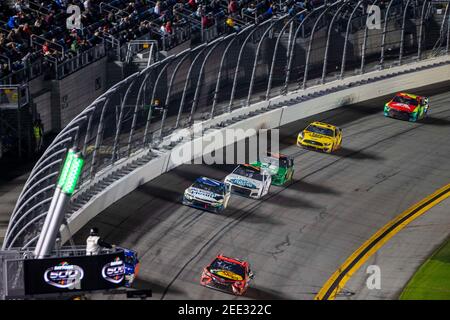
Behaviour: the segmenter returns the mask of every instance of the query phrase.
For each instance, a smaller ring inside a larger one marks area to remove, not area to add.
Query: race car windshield
[[[218,275],[224,278],[228,278],[223,275],[223,271],[227,271],[237,275],[243,278],[245,277],[245,268],[241,265],[227,261],[219,259],[215,259],[211,265],[210,264],[209,271],[214,274]]]
[[[129,265],[133,265],[134,263],[135,262],[133,257],[131,256],[126,256],[125,259],[125,264]]]
[[[193,182],[195,183],[191,186],[194,188],[196,188],[204,190],[218,194],[224,194],[225,192],[225,187],[222,185],[212,186],[214,185],[209,185],[205,183],[197,182]]]
[[[235,169],[234,174],[247,177],[255,180],[262,181],[263,179],[263,178],[259,171],[255,170],[254,168],[242,166],[240,166]]]
[[[270,158],[265,158],[264,157],[263,162],[273,166],[284,168],[286,168],[289,166],[289,162],[287,158],[282,158],[276,159],[278,158],[268,157]]]
[[[306,130],[315,133],[317,133],[322,135],[331,136],[333,137],[334,135],[334,131],[330,129],[323,127],[316,126],[314,125],[309,125]]]
[[[404,96],[395,96],[393,100],[393,102],[405,104],[415,106],[419,105],[416,99],[414,99]]]

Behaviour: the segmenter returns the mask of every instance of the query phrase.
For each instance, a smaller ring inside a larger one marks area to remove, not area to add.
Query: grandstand
[[[38,60],[42,60],[48,65],[61,63],[97,46],[107,45],[108,49],[116,49],[130,41],[143,38],[158,40],[162,49],[170,49],[194,37],[199,38],[203,41],[211,41],[222,34],[230,31],[229,25],[233,24],[232,31],[237,31],[250,23],[259,23],[275,14],[305,7],[304,2],[294,1],[247,0],[179,1],[174,0],[160,1],[138,0],[132,2],[124,0],[69,0],[46,0],[42,1],[17,0],[0,3],[0,60],[2,64],[0,76],[2,83],[9,83],[29,80],[30,75],[36,76],[35,72],[24,72]],[[70,4],[79,6],[81,10],[81,29],[66,29],[66,20],[71,16],[65,12]],[[118,59],[124,59],[119,54]]]

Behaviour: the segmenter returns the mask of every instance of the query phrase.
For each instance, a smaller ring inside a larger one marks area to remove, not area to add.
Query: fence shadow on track
[[[444,126],[450,126],[450,116],[448,116],[445,118],[439,118],[432,116],[428,116],[419,122],[427,125]]]
[[[139,187],[139,191],[140,191],[146,194],[150,197],[152,197],[173,203],[180,202],[182,198],[184,190],[183,186],[179,186],[176,191],[172,189],[161,187],[156,185],[154,181]]]
[[[249,214],[246,214],[244,218],[242,218],[242,213],[247,211],[244,209],[239,209],[233,206],[233,201],[237,198],[231,198],[229,207],[225,211],[219,214],[219,216],[231,220],[242,221],[246,223],[253,224],[262,224],[274,226],[280,225],[284,224],[271,215],[277,213],[271,213],[264,215],[261,214],[256,210],[249,209]],[[214,214],[212,213],[204,212],[207,214]],[[237,195],[233,195],[234,197],[238,197]],[[252,201],[259,201],[257,200],[249,200]]]
[[[322,184],[317,184],[309,182],[307,182],[303,180],[295,180],[290,186],[289,184],[289,189],[290,189],[304,193],[321,194],[326,194],[339,196],[342,193],[334,189],[328,187]]]
[[[165,286],[157,283],[148,281],[144,279],[137,277],[133,284],[133,288],[138,290],[147,289],[151,289],[153,294],[159,294],[164,292],[166,288]],[[173,286],[171,286],[170,291],[170,293],[175,294],[181,294],[185,293],[184,291],[180,289]]]
[[[265,288],[256,287],[258,286],[253,287],[250,285],[245,295],[245,297],[252,299],[259,300],[284,300],[288,299],[287,297],[279,292]],[[254,276],[257,277],[257,275]]]
[[[279,193],[275,194],[269,194],[264,200],[265,203],[276,205],[277,207],[307,209],[316,209],[320,207],[315,204],[302,198],[297,195],[290,195]]]
[[[347,147],[344,146],[336,152],[333,154],[338,157],[354,159],[361,160],[371,160],[378,161],[383,160],[383,158],[373,153],[362,150],[358,150]]]

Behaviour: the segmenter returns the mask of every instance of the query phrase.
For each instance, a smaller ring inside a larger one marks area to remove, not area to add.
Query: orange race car
[[[201,285],[218,290],[226,292],[232,292],[233,294],[241,296],[246,293],[250,280],[253,279],[253,273],[250,269],[249,263],[239,259],[226,257],[221,254],[219,254],[208,266],[204,268],[200,281]]]

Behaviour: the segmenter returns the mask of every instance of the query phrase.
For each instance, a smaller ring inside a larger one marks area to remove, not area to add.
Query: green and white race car
[[[272,178],[272,185],[280,186],[285,184],[291,181],[293,177],[294,171],[294,163],[293,159],[285,155],[281,154],[269,153],[267,156],[252,164],[252,166],[259,167],[264,170],[271,174]]]

